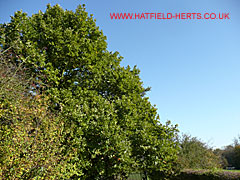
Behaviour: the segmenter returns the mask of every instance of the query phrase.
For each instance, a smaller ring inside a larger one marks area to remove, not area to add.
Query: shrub
[[[196,171],[192,170],[187,170],[183,171],[177,176],[171,179],[172,180],[239,180],[240,178],[240,173],[235,172],[219,171],[212,171],[200,170]]]
[[[212,149],[208,147],[208,145],[202,142],[195,137],[192,137],[188,135],[184,134],[180,139],[179,141],[180,145],[179,162],[181,169],[205,169],[218,168],[221,166],[220,163],[220,156],[215,155],[212,150]]]
[[[31,80],[27,79],[24,73],[25,69],[21,69],[21,66],[17,67],[9,62],[9,56],[1,53],[0,58],[0,127],[0,179],[30,179],[34,178],[55,179],[59,174],[59,165],[64,162],[59,154],[60,150],[61,133],[62,125],[58,118],[48,111],[48,97],[43,95],[31,95],[29,86],[34,82]]]

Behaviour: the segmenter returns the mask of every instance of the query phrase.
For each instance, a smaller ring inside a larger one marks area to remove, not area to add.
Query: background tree
[[[234,166],[236,169],[240,169],[240,145],[236,145],[234,148]]]
[[[240,169],[240,138],[239,135],[236,139],[235,137],[233,144],[229,145],[223,148],[225,149],[221,150],[221,156],[227,160],[227,165],[224,167],[226,168],[230,167],[238,169]]]
[[[75,12],[64,10],[58,5],[52,7],[48,5],[46,11],[35,14],[30,17],[20,11],[16,12],[9,23],[0,26],[0,42],[2,50],[11,50],[11,62],[28,69],[28,74],[34,78],[36,86],[32,89],[40,94],[46,93],[50,98],[49,108],[55,115],[63,119],[63,124],[61,146],[61,156],[66,157],[67,166],[61,171],[63,179],[113,179],[117,176],[125,178],[130,171],[146,171],[150,174],[158,172],[165,175],[170,175],[174,173],[173,165],[176,160],[178,148],[176,140],[177,129],[169,123],[162,125],[159,121],[156,108],[152,106],[145,94],[149,88],[144,88],[139,76],[139,69],[119,66],[122,59],[117,52],[108,52],[106,38],[96,25],[93,17],[88,15],[83,6],[79,6]]]
[[[223,150],[218,148],[213,151],[213,152],[218,158],[219,156],[220,162],[219,163],[221,168],[225,169],[225,168],[229,166],[229,164],[227,160],[223,155]]]
[[[195,137],[191,137],[190,135],[183,134],[179,141],[180,145],[179,163],[182,169],[207,169],[216,168],[220,167],[220,157],[213,153],[212,149],[208,147],[209,146],[205,143],[204,143]]]

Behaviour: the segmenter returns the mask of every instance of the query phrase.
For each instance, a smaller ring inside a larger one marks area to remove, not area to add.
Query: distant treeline
[[[190,137],[192,136],[184,134],[181,136],[179,136],[180,151],[179,156],[179,164],[182,170],[183,169],[211,169],[215,168],[232,169],[240,169],[240,137],[236,138],[235,139],[233,144],[227,146],[222,149],[214,149],[210,147],[207,143],[202,142],[202,141],[195,137]]]

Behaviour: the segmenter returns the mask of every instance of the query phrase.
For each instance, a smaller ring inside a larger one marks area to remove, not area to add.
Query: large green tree
[[[58,5],[52,7],[48,5],[46,11],[35,14],[30,17],[25,13],[19,11],[12,17],[11,22],[0,25],[0,37],[1,51],[7,51],[11,56],[11,61],[28,69],[29,76],[33,76],[36,81],[31,90],[36,93],[47,92],[51,101],[48,108],[63,120],[64,125],[62,135],[64,136],[60,152],[67,164],[61,171],[61,177],[65,179],[69,178],[76,179],[113,179],[117,177],[126,177],[130,171],[147,172],[153,179],[156,174],[170,175],[174,173],[174,164],[176,160],[178,147],[175,140],[177,131],[176,127],[168,123],[164,125],[160,123],[156,108],[152,106],[145,94],[150,88],[144,88],[139,75],[140,71],[135,67],[120,67],[122,57],[116,52],[108,52],[106,38],[96,25],[95,20],[85,10],[84,6],[78,6],[75,12],[64,10]]]

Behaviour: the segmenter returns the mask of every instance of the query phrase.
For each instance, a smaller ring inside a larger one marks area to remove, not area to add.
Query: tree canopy
[[[179,136],[180,151],[178,160],[180,165],[181,169],[207,169],[220,168],[222,163],[220,155],[216,154],[208,145],[208,144],[203,142],[197,138],[186,134],[183,134],[180,138]]]
[[[35,96],[44,94],[48,100],[48,110],[57,117],[51,121],[61,123],[60,143],[55,146],[58,150],[57,155],[61,155],[62,159],[58,162],[64,161],[62,167],[58,169],[61,178],[68,179],[113,179],[117,177],[125,177],[131,172],[136,171],[147,172],[150,177],[154,178],[157,173],[166,176],[174,173],[174,167],[177,157],[178,146],[176,139],[177,128],[169,123],[165,124],[160,123],[156,108],[151,104],[145,94],[150,88],[145,88],[139,76],[140,70],[136,67],[123,67],[119,65],[122,59],[118,52],[108,52],[106,38],[96,25],[92,15],[88,15],[84,6],[79,5],[75,12],[62,9],[59,5],[47,5],[46,11],[29,16],[21,11],[17,11],[11,18],[11,22],[0,25],[0,47],[1,53],[7,53],[9,62],[26,69],[25,77],[33,77],[33,83],[28,85]],[[57,178],[49,173],[49,178]],[[48,153],[47,147],[44,152]]]

